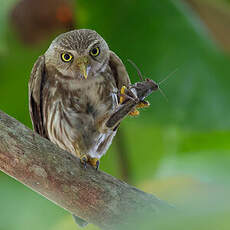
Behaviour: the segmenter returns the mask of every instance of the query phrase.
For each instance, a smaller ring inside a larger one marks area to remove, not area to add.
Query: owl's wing
[[[34,130],[42,136],[47,138],[46,132],[43,124],[42,103],[42,92],[45,76],[45,60],[44,56],[40,56],[35,63],[32,70],[29,83],[29,109],[32,122]]]
[[[120,90],[122,86],[128,86],[130,83],[130,79],[125,67],[123,63],[120,59],[114,52],[110,51],[110,54],[109,65],[113,73],[113,75],[115,79],[117,87]]]

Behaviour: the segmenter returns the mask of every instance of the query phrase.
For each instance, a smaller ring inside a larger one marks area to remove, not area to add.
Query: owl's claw
[[[80,156],[80,160],[84,167],[85,168],[88,166],[86,165],[88,161],[88,156],[85,154],[84,154]]]
[[[99,159],[96,163],[96,170],[98,170],[100,162]]]
[[[140,112],[135,108],[135,109],[128,114],[131,116],[138,116]]]
[[[124,102],[125,98],[125,96],[126,86],[122,86],[121,91],[120,89],[120,94],[121,94],[119,103],[122,104]]]
[[[145,108],[150,106],[150,103],[147,101],[142,101],[139,103],[138,104],[136,107],[137,109],[141,108]]]
[[[122,86],[121,90],[120,91],[120,104],[122,104],[126,98],[131,98],[129,99],[135,100],[137,99],[133,93],[127,90],[126,86]],[[135,109],[128,114],[131,116],[138,116],[140,112],[136,109],[142,108],[149,107],[150,103],[147,101],[140,101],[137,105]],[[128,91],[130,95],[133,95],[131,96],[127,95],[126,92]]]
[[[91,166],[92,165],[96,170],[98,170],[100,162],[98,158],[89,158],[89,162]]]
[[[140,101],[142,102],[138,103],[135,109],[128,114],[131,116],[138,116],[140,112],[139,113],[138,109],[143,108],[149,107],[150,105],[151,104],[147,101]]]
[[[120,98],[119,103],[120,104],[121,104],[127,99],[129,99],[135,101],[137,104],[139,101],[139,100],[131,90],[125,86],[122,86],[122,87],[119,93],[118,94]]]
[[[85,168],[87,167],[87,163],[88,163],[92,166],[97,170],[98,170],[100,162],[98,158],[92,158],[89,156],[85,154],[83,154],[82,156],[81,154],[80,160],[84,167]]]

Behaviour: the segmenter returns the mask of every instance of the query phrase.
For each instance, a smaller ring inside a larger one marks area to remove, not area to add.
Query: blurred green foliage
[[[144,190],[155,193],[159,196],[176,204],[189,207],[190,215],[186,216],[166,217],[167,221],[160,219],[157,223],[158,229],[183,229],[188,226],[192,229],[207,229],[211,223],[213,229],[228,229],[229,206],[227,194],[229,182],[230,124],[230,112],[229,105],[230,93],[229,89],[230,79],[229,57],[216,46],[209,33],[196,16],[183,2],[166,0],[158,1],[118,0],[113,2],[104,0],[97,2],[78,0],[76,6],[78,28],[89,28],[94,29],[103,36],[109,44],[111,49],[121,57],[127,67],[133,82],[138,81],[137,73],[127,62],[128,57],[138,65],[145,76],[159,82],[178,67],[178,71],[161,86],[168,98],[168,103],[158,91],[150,97],[151,107],[141,112],[140,118],[126,118],[121,127],[125,135],[126,148],[128,151],[133,182]],[[26,125],[31,127],[28,109],[27,85],[31,69],[37,57],[45,51],[51,39],[36,47],[25,46],[19,39],[17,34],[9,23],[8,16],[11,9],[16,0],[3,0],[0,11],[0,109],[14,117]],[[1,206],[0,225],[0,230],[9,230],[72,229],[77,229],[68,213],[4,174],[0,174],[0,202]],[[101,168],[112,175],[120,177],[119,166],[113,163],[117,161],[116,148],[114,145],[102,159]],[[187,189],[196,191],[195,195],[186,193]],[[149,181],[150,187],[146,185],[145,181]],[[97,229],[90,226],[85,229]],[[191,183],[190,178],[198,183]],[[182,194],[188,194],[186,198]],[[213,223],[208,222],[211,218]]]

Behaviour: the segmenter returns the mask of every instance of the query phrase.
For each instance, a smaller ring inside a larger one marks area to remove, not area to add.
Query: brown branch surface
[[[154,216],[162,209],[168,205],[151,195],[143,192],[101,171],[96,171],[89,165],[86,170],[82,166],[78,158],[63,150],[62,150],[52,143],[36,134],[13,118],[0,111],[0,170],[26,185],[47,198],[70,212],[103,229],[115,229],[126,228],[132,219],[126,218],[130,215],[140,216],[145,209]]]

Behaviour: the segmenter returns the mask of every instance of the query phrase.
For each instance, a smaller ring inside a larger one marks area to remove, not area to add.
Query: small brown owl
[[[34,129],[37,132],[62,148],[79,157],[85,166],[87,162],[97,168],[99,165],[99,159],[104,155],[111,144],[112,140],[116,133],[116,130],[109,130],[104,129],[104,124],[108,115],[119,103],[120,99],[117,93],[121,90],[122,86],[127,86],[131,83],[124,65],[117,55],[110,50],[106,42],[99,34],[94,31],[85,29],[71,31],[60,35],[52,42],[45,54],[39,57],[33,68],[29,84],[30,113]]]

